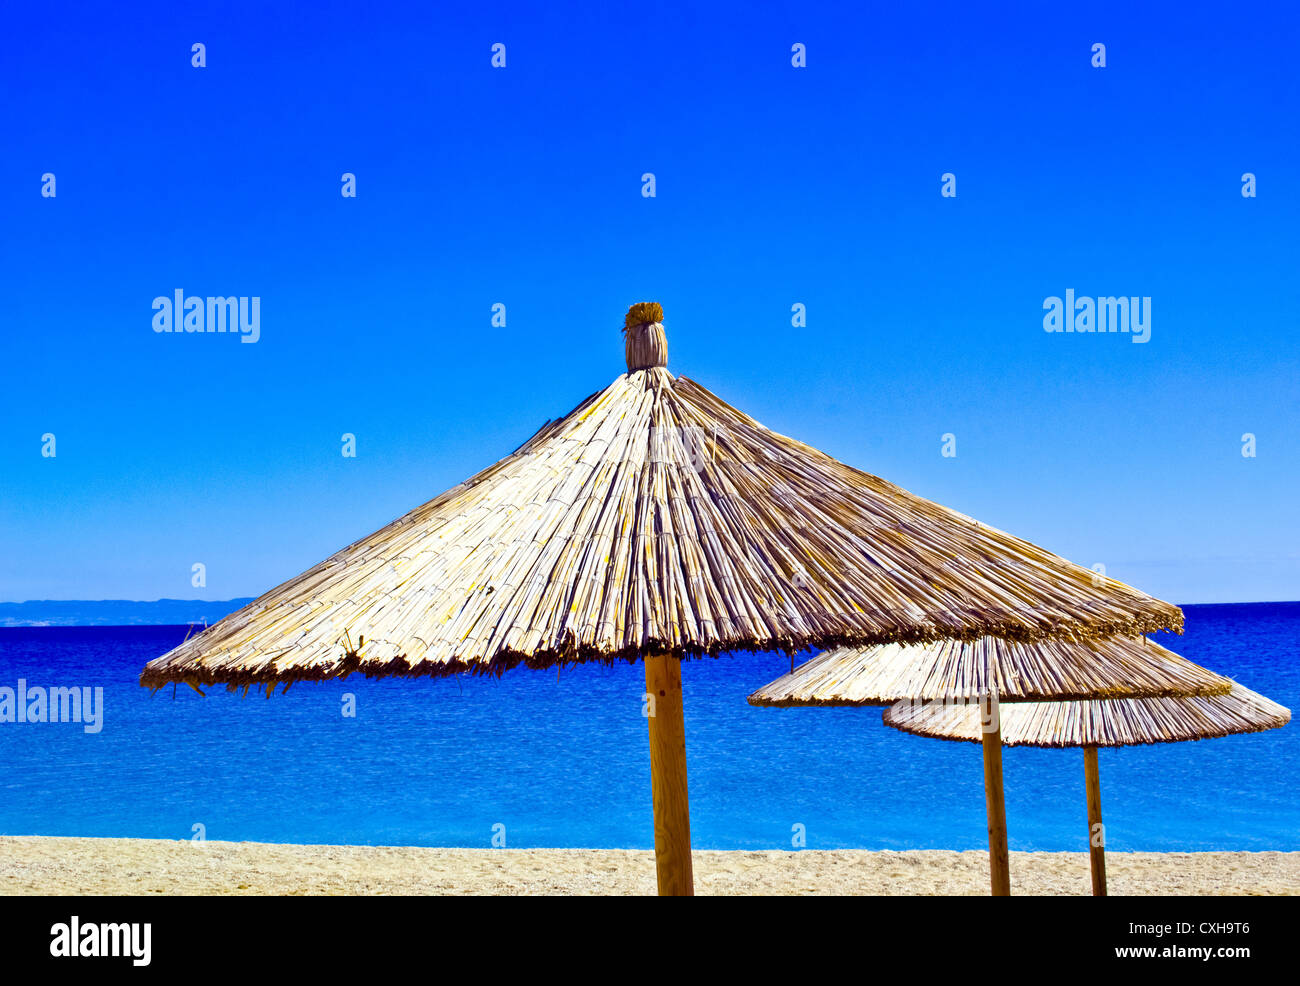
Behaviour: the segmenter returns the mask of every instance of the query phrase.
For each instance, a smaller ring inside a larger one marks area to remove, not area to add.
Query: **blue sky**
[[[1300,372],[1298,16],[1282,5],[1075,5],[870,7],[802,4],[690,7],[664,4],[378,10],[378,5],[191,5],[138,12],[57,6],[6,7],[0,32],[0,283],[6,303],[0,354],[0,598],[223,598],[258,594],[485,466],[622,371],[621,314],[636,300],[664,304],[672,371],[690,376],[768,425],[910,489],[1177,603],[1299,598]],[[174,292],[261,297],[261,340],[153,333],[152,300]],[[1152,297],[1152,339],[1043,332],[1044,298],[1076,294]],[[356,459],[339,454],[344,431],[357,435]],[[507,45],[506,69],[490,67],[493,43]],[[342,173],[357,175],[357,197],[340,196]],[[957,197],[939,195],[944,172],[957,175]],[[1243,172],[1257,175],[1257,198],[1241,196]],[[791,67],[793,43],[807,45],[807,68]],[[192,43],[206,44],[207,67],[191,67]],[[193,563],[207,565],[207,587],[190,586]],[[792,304],[807,305],[807,327],[791,327]],[[507,305],[506,327],[490,326],[492,304]],[[56,198],[40,196],[44,173],[56,174]],[[656,198],[641,196],[643,173],[656,174]],[[41,457],[43,434],[56,434],[56,458]],[[1095,42],[1106,44],[1106,68],[1090,65]],[[943,434],[956,435],[957,457],[941,456]],[[1257,456],[1242,457],[1242,434],[1256,435]]]

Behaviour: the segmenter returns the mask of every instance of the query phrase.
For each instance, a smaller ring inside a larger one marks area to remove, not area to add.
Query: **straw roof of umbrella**
[[[1182,628],[1180,609],[840,462],[796,440],[772,432],[691,379],[670,374],[659,305],[637,305],[626,316],[627,372],[485,470],[268,592],[145,667],[140,682],[156,688],[169,681],[262,685],[348,675],[436,675],[467,671],[497,673],[521,662],[536,668],[581,661],[635,660],[649,651],[687,658],[733,650],[782,650],[998,636],[1026,642],[1067,634],[1078,640]]]
[[[972,702],[993,693],[1002,701],[1052,701],[1127,696],[1212,695],[1227,692],[1230,682],[1145,638],[1118,637],[1108,640],[1054,639],[1030,644],[987,637],[973,642],[939,641],[921,645],[889,644],[866,648],[840,647],[822,653],[749,695],[750,704],[758,706],[806,706],[887,705],[904,700]]]
[[[1097,700],[1093,701],[1024,703],[1003,706],[1000,710],[1001,738],[1003,745],[1046,747],[1112,747],[1204,739],[1279,728],[1290,721],[1291,712],[1277,703],[1234,682],[1224,695],[1172,698]],[[918,735],[956,741],[980,742],[982,738],[981,707],[977,704],[941,704],[901,702],[884,711],[883,722],[894,728]]]

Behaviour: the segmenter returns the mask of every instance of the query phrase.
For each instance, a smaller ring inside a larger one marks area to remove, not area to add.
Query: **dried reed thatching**
[[[1228,694],[1182,698],[1124,699],[1074,702],[1035,702],[1000,706],[1001,741],[1005,746],[1066,747],[1110,747],[1196,740],[1279,728],[1291,720],[1290,710],[1240,685],[1233,683]],[[979,742],[983,739],[980,705],[901,702],[884,711],[884,724],[906,732],[945,740]]]
[[[889,644],[867,648],[840,647],[823,653],[754,692],[747,700],[755,706],[799,706],[888,705],[901,700],[972,702],[991,692],[1004,702],[1043,701],[1113,697],[1207,695],[1226,693],[1228,681],[1147,639],[1118,637],[1107,640],[1052,639],[1029,644],[989,637],[972,642],[943,641],[911,646]]]
[[[665,337],[656,305],[630,314],[625,343],[629,370],[494,465],[264,595],[145,667],[140,682],[154,688],[170,681],[241,686],[337,677],[355,671],[376,676],[501,671],[521,662],[537,668],[590,660],[634,660],[651,651],[685,658],[733,650],[781,650],[993,636],[1029,641],[1067,634],[1082,639],[1182,628],[1179,609],[849,466],[762,426],[693,381],[668,373]]]

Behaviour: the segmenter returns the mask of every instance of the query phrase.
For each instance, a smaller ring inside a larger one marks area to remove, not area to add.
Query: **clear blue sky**
[[[490,463],[622,371],[621,315],[636,300],[664,304],[672,370],[692,377],[767,425],[911,489],[1177,603],[1299,598],[1300,163],[1297,16],[1292,5],[964,5],[728,5],[707,13],[682,5],[474,5],[473,11],[259,3],[6,8],[0,28],[0,283],[5,301],[0,358],[0,598],[222,598],[258,594]],[[261,297],[261,340],[153,333],[151,300],[180,288],[191,294]],[[1043,332],[1043,301],[1070,288],[1081,296],[1151,296],[1152,340]],[[490,67],[492,43],[507,44],[507,68]],[[190,67],[192,43],[207,45],[207,68]],[[357,198],[339,195],[343,172],[357,175]],[[940,196],[942,173],[957,175],[957,198]],[[342,433],[357,435],[357,458],[340,456]],[[190,586],[192,563],[207,565],[207,588]],[[791,328],[792,304],[807,305],[807,328]],[[507,305],[507,327],[490,327],[491,305]],[[1257,174],[1257,198],[1241,196],[1243,172]],[[641,197],[642,173],[656,174],[657,198]],[[807,68],[790,66],[793,43],[807,45]],[[56,434],[57,458],[41,457],[42,434]],[[1104,70],[1090,66],[1094,42],[1108,46]],[[940,455],[943,434],[957,435],[957,457]],[[56,174],[56,198],[40,196],[44,173]],[[1256,434],[1257,457],[1241,456],[1245,432]]]

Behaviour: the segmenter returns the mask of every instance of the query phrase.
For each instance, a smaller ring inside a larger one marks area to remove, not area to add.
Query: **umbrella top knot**
[[[625,353],[629,373],[653,367],[665,367],[667,363],[667,348],[665,332],[662,323],[663,313],[660,303],[642,302],[631,306],[625,318]]]

